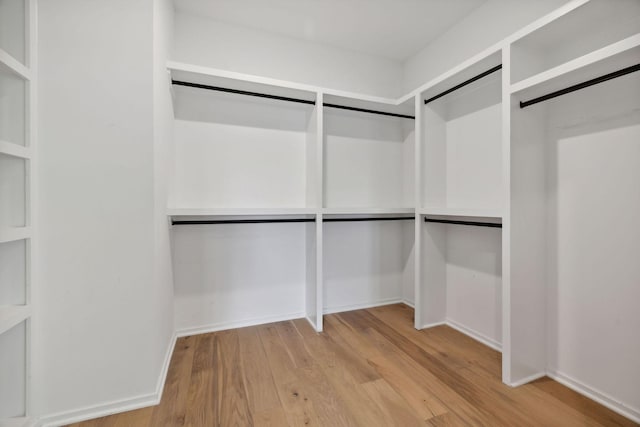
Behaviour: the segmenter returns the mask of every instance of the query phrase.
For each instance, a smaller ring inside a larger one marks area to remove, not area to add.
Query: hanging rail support
[[[486,76],[498,71],[502,69],[502,63],[486,71],[463,82],[453,87],[430,98],[424,101],[424,104],[427,104],[448,94],[470,84]]]
[[[495,228],[502,228],[502,224],[498,223],[477,222],[473,221],[446,220],[427,218],[425,217],[424,221],[427,222],[433,223],[454,224],[458,225],[477,226]]]
[[[336,104],[327,103],[323,103],[323,106],[326,107],[341,109],[360,112],[375,114],[388,116],[395,117],[410,119],[415,120],[415,116],[407,115],[396,113],[386,112],[361,108],[345,106],[340,105]]]
[[[261,93],[227,88],[196,83],[181,81],[172,79],[172,84],[175,85],[208,90],[230,93],[278,100],[304,104],[315,105],[315,100],[308,100]]]
[[[637,64],[593,79],[544,95],[527,101],[520,101],[520,107],[521,109],[534,104],[538,103],[557,97],[598,84],[635,72],[640,71],[640,64]]]

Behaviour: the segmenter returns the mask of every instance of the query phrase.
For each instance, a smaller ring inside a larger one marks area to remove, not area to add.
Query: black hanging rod
[[[367,109],[354,107],[344,106],[335,104],[327,103],[323,103],[323,106],[326,107],[341,109],[353,111],[369,113],[388,116],[395,117],[411,119],[415,120],[415,116],[381,111]]]
[[[414,217],[359,217],[357,218],[323,218],[323,222],[354,222],[375,221],[386,221],[409,220],[414,220]]]
[[[223,92],[258,97],[305,104],[315,105],[315,101],[274,95],[228,88],[188,82],[176,80],[172,80],[172,84],[182,86],[203,89]]]
[[[430,98],[424,101],[424,104],[427,104],[452,92],[457,90],[478,80],[484,77],[502,69],[502,63],[488,70],[465,81],[453,87]]]
[[[171,225],[198,225],[221,224],[246,224],[269,223],[296,223],[315,222],[315,218],[289,218],[285,219],[240,219],[218,220],[173,220]]]
[[[440,219],[425,218],[424,221],[433,223],[454,224],[461,225],[476,226],[496,228],[502,228],[502,224],[498,223],[477,222],[473,221],[444,220]]]
[[[640,70],[640,64],[637,64],[593,79],[544,95],[527,101],[520,101],[520,107],[521,109],[534,104],[567,94],[591,86],[635,72]]]

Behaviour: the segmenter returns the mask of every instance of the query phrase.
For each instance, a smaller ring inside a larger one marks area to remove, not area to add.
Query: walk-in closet
[[[311,426],[634,426],[640,424],[640,193],[640,1],[636,0],[353,0],[0,0],[0,427]]]

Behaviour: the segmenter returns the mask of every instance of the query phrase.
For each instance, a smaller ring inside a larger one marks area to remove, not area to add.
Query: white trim
[[[23,64],[3,49],[0,49],[0,74],[7,71],[22,79],[27,81],[31,80],[31,73],[29,69]]]
[[[0,140],[0,154],[2,154],[11,156],[23,159],[30,159],[32,155],[32,151],[30,148],[19,145],[18,144]]]
[[[39,424],[43,427],[56,427],[102,417],[119,413],[147,407],[155,405],[159,403],[159,399],[157,393],[152,393],[141,395],[125,399],[117,400],[106,403],[84,407],[85,408],[62,412],[45,416],[39,420]]]
[[[304,312],[297,312],[288,314],[268,316],[243,320],[217,323],[177,329],[176,333],[178,338],[183,337],[208,333],[231,329],[253,326],[269,323],[298,319],[307,317]]]
[[[27,239],[31,238],[31,227],[2,227],[0,230],[0,243],[5,243],[10,242]]]
[[[465,326],[451,319],[447,318],[446,323],[448,326],[464,334],[489,347],[497,351],[502,352],[502,347],[501,343],[475,330]]]
[[[446,321],[443,321],[439,322],[435,322],[422,325],[423,326],[419,329],[426,329],[439,326],[445,325],[447,324]]]
[[[612,397],[607,394],[587,385],[564,374],[557,371],[551,370],[547,372],[547,376],[582,395],[633,421],[633,422],[640,423],[640,408],[634,408]]]
[[[332,314],[350,311],[371,308],[384,306],[389,305],[402,303],[403,302],[402,298],[390,298],[392,299],[379,300],[379,301],[363,303],[332,307],[325,307],[323,310],[323,314]]]
[[[415,309],[415,305],[414,302],[412,302],[406,299],[402,299],[401,303],[411,308]]]
[[[316,328],[317,328],[316,326],[308,316],[305,317],[305,318],[309,324],[310,324],[314,331],[318,332]]]
[[[174,331],[169,342],[165,355],[160,375],[156,385],[157,403],[159,403],[162,397],[167,376],[170,365],[171,360],[174,352],[177,339],[177,333]]]
[[[174,350],[177,338],[177,334],[174,332],[169,342],[160,374],[156,385],[156,389],[154,393],[146,394],[96,405],[89,406],[75,410],[61,412],[45,416],[38,421],[37,425],[44,427],[56,427],[102,417],[115,414],[156,405],[160,403],[166,380],[170,363]]]
[[[547,372],[540,372],[531,375],[527,377],[521,379],[515,382],[513,382],[506,384],[512,387],[518,387],[544,377],[547,376]]]

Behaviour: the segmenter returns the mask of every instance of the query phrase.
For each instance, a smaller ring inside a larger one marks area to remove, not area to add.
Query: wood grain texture
[[[325,332],[318,334],[303,319],[182,338],[178,340],[172,359],[161,403],[155,406],[76,424],[72,427],[132,427],[187,426],[196,427],[263,426],[283,427],[290,426],[539,426],[636,426],[633,422],[546,377],[515,389],[500,382],[501,354],[446,326],[417,331],[413,327],[413,309],[400,304],[325,316]]]

